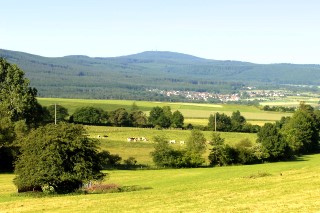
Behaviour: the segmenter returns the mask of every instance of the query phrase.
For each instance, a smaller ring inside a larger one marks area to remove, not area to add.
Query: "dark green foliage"
[[[234,132],[242,132],[243,128],[243,126],[246,122],[246,119],[239,113],[241,112],[237,110],[237,111],[232,113],[231,120],[232,129],[230,129]]]
[[[99,161],[101,164],[101,168],[103,169],[114,168],[120,165],[122,158],[117,154],[112,154],[108,151],[105,150],[99,153],[98,154]]]
[[[157,107],[153,107],[150,112],[149,115],[148,119],[150,124],[154,125],[152,126],[156,126],[159,125],[160,127],[159,122],[160,124],[159,120],[160,116],[164,115],[163,114],[163,109],[161,107],[155,106]]]
[[[187,138],[186,143],[186,147],[187,151],[200,154],[200,155],[204,153],[206,149],[206,140],[203,133],[199,130],[197,130],[195,129],[191,131],[191,135]]]
[[[3,116],[10,118],[9,119],[14,122],[21,120],[25,120],[26,124],[30,126],[36,126],[42,122],[43,116],[43,109],[38,103],[36,99],[37,93],[37,89],[29,87],[29,80],[24,77],[24,73],[18,66],[10,64],[2,58],[0,58],[0,107],[1,113],[7,114]]]
[[[111,124],[111,125],[123,127],[126,126],[130,126],[130,122],[129,113],[124,108],[120,108],[116,110],[109,113],[109,121]]]
[[[224,137],[223,139],[219,133],[217,133],[213,132],[212,137],[210,141],[210,144],[213,146],[208,157],[209,161],[210,161],[210,165],[215,166],[222,166],[229,165],[233,164],[236,153],[234,149],[228,145],[227,146],[224,142]]]
[[[202,157],[200,153],[198,153],[194,150],[187,149],[183,150],[176,150],[171,146],[169,145],[168,140],[166,137],[162,136],[156,136],[154,140],[155,140],[155,150],[151,153],[154,163],[158,166],[162,167],[181,168],[185,168],[196,167],[200,166],[204,163],[204,159]]]
[[[177,110],[178,111],[176,111],[172,114],[171,121],[171,126],[174,128],[182,128],[184,125],[184,117],[181,112]]]
[[[210,114],[212,115],[209,116],[208,129],[210,130],[214,130],[226,132],[244,132],[255,133],[259,131],[260,130],[260,126],[247,123],[245,118],[241,115],[239,111],[233,112],[233,113],[231,117],[223,113],[222,114],[218,113],[215,113],[215,115]]]
[[[223,166],[237,164],[247,164],[260,163],[264,157],[264,154],[262,153],[261,146],[257,145],[253,145],[249,139],[243,139],[233,147],[229,145],[224,143],[224,139],[220,135],[219,133],[213,133],[212,138],[210,144],[213,146],[208,157],[209,161],[210,161],[210,165],[215,166]]]
[[[44,110],[36,100],[37,90],[33,88],[29,87],[29,80],[24,77],[24,73],[18,66],[10,64],[2,58],[0,58],[0,171],[13,171],[13,163],[18,155],[19,151],[18,141],[28,132],[29,128],[37,127],[39,125],[43,122],[44,114]]]
[[[226,144],[222,144],[224,145],[213,146],[209,155],[208,158],[210,162],[210,165],[215,166],[222,166],[231,165],[235,163],[236,163],[237,151],[232,147]]]
[[[14,182],[20,192],[25,189],[37,188],[46,186],[53,187],[57,193],[67,193],[76,190],[82,183],[94,180],[99,180],[103,178],[104,174],[100,172],[101,166],[97,149],[97,142],[85,136],[86,132],[82,126],[72,124],[60,123],[57,125],[49,124],[32,131],[21,143],[21,154],[15,165],[15,172],[16,176]]]
[[[220,146],[224,144],[225,139],[221,137],[220,133],[213,132],[212,135],[210,143],[210,145],[215,146]]]
[[[159,106],[152,108],[149,115],[149,123],[155,127],[160,128],[169,128],[170,126],[176,128],[182,128],[183,126],[184,118],[182,114],[178,111],[176,111],[172,114],[170,106],[158,107]]]
[[[231,119],[229,116],[223,113],[215,113],[215,115],[210,115],[208,124],[209,130],[215,130],[215,126],[216,128],[216,130],[219,131],[227,132],[231,131],[232,128]],[[215,123],[216,120],[216,125]],[[215,117],[216,115],[216,119]]]
[[[177,155],[178,153],[168,144],[168,140],[166,137],[162,136],[155,136],[154,140],[155,142],[155,149],[151,154],[152,157],[154,162],[157,166],[164,167],[176,167],[176,158],[178,157]]]
[[[91,107],[83,107],[75,110],[74,114],[72,116],[71,121],[75,123],[82,124],[89,124],[94,125],[92,124],[98,125],[102,124],[103,116],[102,118],[103,112],[103,110],[97,108]]]
[[[255,151],[254,146],[248,138],[242,140],[234,146],[237,153],[236,160],[235,160],[237,164],[249,164],[258,163],[258,159],[259,160],[255,154]]]
[[[265,105],[262,109],[265,111],[270,111],[285,112],[293,112],[297,109],[294,107],[290,107],[278,106],[274,106],[270,107],[269,105]]]
[[[145,114],[141,111],[136,110],[138,111],[133,111],[129,114],[129,118],[130,122],[132,125],[132,126],[137,127],[142,127],[147,126],[148,122],[148,120]]]
[[[19,154],[19,147],[17,146],[12,145],[8,146],[0,146],[0,172],[12,172],[14,169],[14,161],[15,161]]]
[[[49,112],[48,113],[47,122],[54,122],[55,120],[55,110],[56,112],[56,116],[57,122],[66,121],[68,116],[69,116],[67,108],[64,107],[60,105],[50,105],[50,106],[45,109]]]
[[[291,158],[293,153],[292,153],[290,148],[287,142],[283,137],[279,129],[276,124],[266,123],[257,134],[258,138],[257,139],[257,143],[259,143],[263,146],[263,150],[266,155],[266,160],[270,161],[274,161],[290,159]]]
[[[308,105],[301,104],[297,111],[293,115],[284,125],[281,130],[281,132],[290,147],[294,153],[299,154],[314,153],[318,151],[319,141],[319,136],[318,121],[316,120],[316,116],[312,107]]]
[[[129,158],[124,160],[124,164],[125,166],[131,168],[129,167],[133,167],[137,164],[137,160],[133,157],[129,157]]]

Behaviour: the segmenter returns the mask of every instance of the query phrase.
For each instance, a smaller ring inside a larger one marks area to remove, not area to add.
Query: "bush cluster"
[[[207,128],[209,130],[215,130],[225,132],[242,132],[255,133],[259,131],[260,130],[260,126],[251,124],[246,122],[246,119],[241,115],[242,114],[238,111],[232,113],[232,116],[229,116],[223,113],[215,113],[215,115],[210,115],[208,120],[209,120]]]
[[[203,134],[198,130],[192,130],[190,137],[187,140],[185,149],[177,150],[173,148],[173,147],[169,145],[169,141],[166,137],[162,136],[156,136],[154,140],[155,140],[155,150],[151,153],[153,160],[156,165],[160,167],[181,168],[186,168],[197,167],[201,166],[204,162],[202,155],[205,151],[206,147],[205,143],[206,141]]]

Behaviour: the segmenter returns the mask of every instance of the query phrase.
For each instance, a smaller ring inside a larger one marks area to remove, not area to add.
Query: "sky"
[[[68,55],[85,55],[93,57],[113,57],[133,54],[145,51],[169,51],[183,53],[209,59],[246,61],[256,63],[284,63],[307,64],[320,64],[320,1],[316,0],[115,0],[111,1],[107,0],[8,0],[1,2],[0,11],[0,49],[15,50],[48,57],[60,57]]]

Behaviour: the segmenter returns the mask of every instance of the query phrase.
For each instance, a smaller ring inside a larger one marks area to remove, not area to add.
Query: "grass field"
[[[154,149],[154,144],[153,137],[159,135],[164,135],[170,140],[176,140],[177,143],[172,145],[177,149],[184,148],[184,145],[180,145],[179,141],[186,141],[189,136],[190,136],[191,132],[190,130],[173,130],[168,129],[164,130],[136,128],[122,127],[89,126],[85,126],[88,132],[90,137],[95,138],[99,137],[97,135],[103,136],[105,135],[109,137],[102,137],[99,139],[101,146],[101,148],[109,151],[113,154],[119,154],[123,159],[127,159],[129,157],[135,157],[139,164],[153,165],[153,163],[150,154]],[[225,138],[225,142],[231,145],[237,143],[241,140],[247,138],[255,144],[256,138],[256,134],[248,133],[235,133],[221,132],[221,137]],[[149,140],[146,142],[127,142],[127,137],[145,137]],[[212,136],[212,131],[203,131],[206,138],[209,142]],[[208,143],[207,148],[207,152],[203,155],[207,159],[211,146]]]
[[[162,106],[170,106],[173,112],[174,111],[178,110],[182,113],[186,120],[186,124],[190,123],[194,125],[207,125],[209,116],[217,112],[226,114],[230,116],[233,112],[239,110],[243,116],[247,119],[248,122],[263,124],[266,122],[273,122],[281,119],[282,116],[291,116],[291,113],[271,112],[262,111],[258,107],[252,106],[220,104],[208,104],[182,103],[160,102],[137,101],[127,100],[104,100],[82,99],[70,99],[48,98],[38,98],[39,102],[44,106],[48,106],[56,103],[61,105],[67,108],[71,115],[76,109],[85,106],[93,106],[108,111],[114,110],[122,107],[130,111],[131,105],[135,102],[139,109],[143,111],[148,115],[150,110],[156,106],[164,107]]]
[[[96,212],[225,212],[318,212],[320,208],[320,155],[313,155],[304,157],[297,161],[262,164],[258,165],[224,167],[210,168],[165,170],[107,171],[111,176],[105,183],[115,183],[124,186],[131,186],[136,185],[151,188],[147,190],[128,192],[104,194],[70,195],[36,198],[18,195],[12,181],[14,174],[0,174],[0,212]]]

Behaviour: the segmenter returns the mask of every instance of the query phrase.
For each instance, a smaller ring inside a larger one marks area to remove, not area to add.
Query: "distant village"
[[[172,90],[149,89],[147,90],[150,92],[161,94],[168,97],[178,96],[181,97],[191,100],[198,101],[209,101],[215,99],[215,100],[219,100],[221,102],[235,102],[243,100],[252,100],[257,99],[262,100],[283,97],[287,96],[286,95],[284,91],[275,91],[259,90],[255,90],[255,88],[249,87],[245,87],[244,90],[238,93],[230,94],[221,94],[205,92],[188,91]]]

